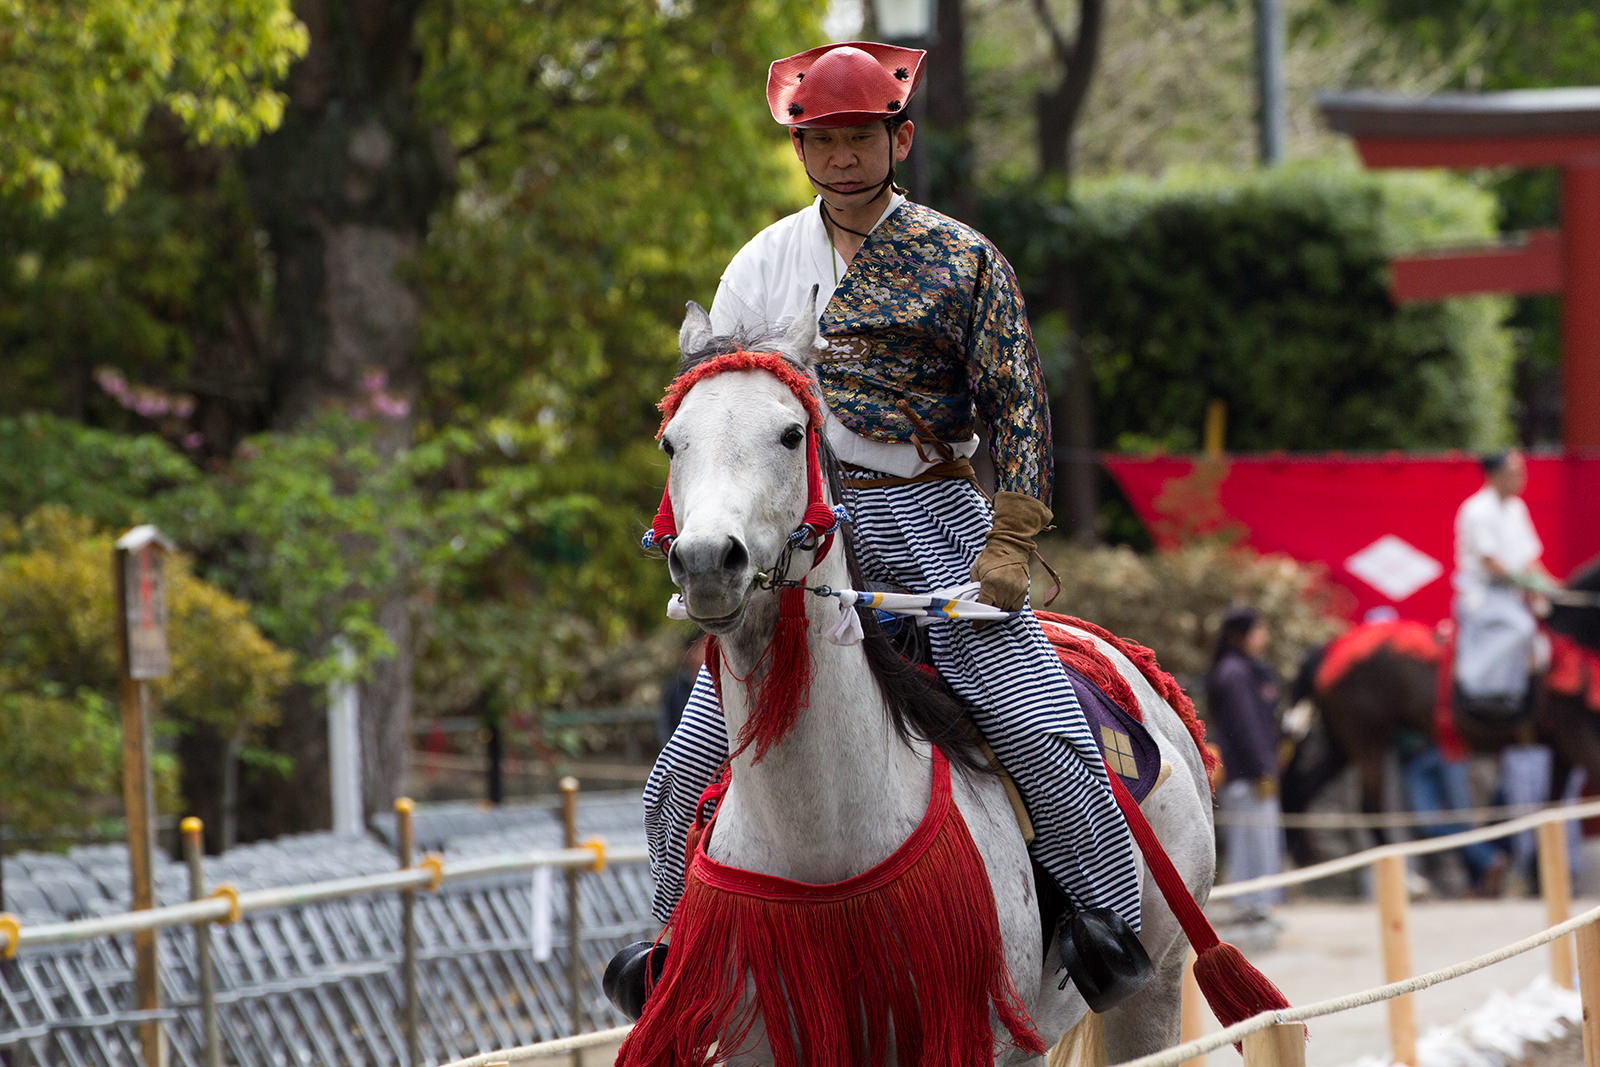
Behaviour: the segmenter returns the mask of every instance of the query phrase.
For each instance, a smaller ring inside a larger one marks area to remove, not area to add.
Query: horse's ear
[[[781,344],[782,349],[794,361],[809,371],[814,369],[817,337],[817,312],[816,308],[819,286],[813,284],[802,313],[794,319]]]
[[[710,343],[713,336],[711,322],[705,309],[692,299],[687,305],[686,315],[680,331],[679,339],[680,353],[684,358],[704,350]]]

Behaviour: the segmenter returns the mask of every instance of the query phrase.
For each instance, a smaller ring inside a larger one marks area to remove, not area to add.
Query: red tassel
[[[676,537],[675,519],[669,493],[669,488],[664,488],[657,514],[652,523],[652,531],[656,545],[666,549],[666,542]]]
[[[1194,965],[1195,979],[1219,1023],[1225,1028],[1267,1010],[1279,1010],[1289,1007],[1289,1003],[1278,988],[1244,957],[1243,953],[1233,944],[1218,941],[1198,952]]]
[[[773,746],[782,740],[797,722],[800,708],[808,705],[813,669],[806,638],[809,621],[806,614],[806,592],[790,586],[781,591],[779,619],[767,651],[769,662],[751,713],[738,735],[735,756],[754,743],[754,761],[759,762]]]
[[[1156,885],[1197,954],[1194,970],[1197,983],[1218,1021],[1225,1027],[1265,1011],[1290,1007],[1282,992],[1243,956],[1235,946],[1221,941],[1189,891],[1121,777],[1106,768],[1114,796],[1145,859]]]
[[[820,469],[818,431],[814,428],[810,430],[808,446],[808,505],[801,521],[818,533],[833,529],[837,520],[831,508],[824,502]]]
[[[936,754],[933,795],[925,818],[900,850],[873,869],[839,884],[811,885],[726,867],[697,852],[670,928],[671,953],[641,1017],[615,1060],[620,1067],[700,1067],[745,1053],[757,1018],[793,1021],[767,1030],[776,1067],[886,1062],[891,1039],[899,1062],[934,1067],[965,1067],[994,1060],[990,1010],[996,1011],[1016,1047],[1036,1056],[1047,1051],[1022,1006],[1006,966],[993,899],[981,858],[950,796],[948,762]]]

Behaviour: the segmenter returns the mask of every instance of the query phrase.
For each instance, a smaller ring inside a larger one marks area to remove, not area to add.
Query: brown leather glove
[[[995,495],[993,522],[984,548],[972,566],[971,577],[980,582],[979,601],[1009,611],[1019,610],[1024,604],[1029,588],[1030,556],[1034,548],[1034,536],[1051,522],[1052,511],[1036,498],[1016,492],[1000,492]]]

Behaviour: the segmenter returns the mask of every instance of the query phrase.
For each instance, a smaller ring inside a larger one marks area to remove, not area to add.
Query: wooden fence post
[[[1541,888],[1547,911],[1547,926],[1554,926],[1566,921],[1570,916],[1571,885],[1566,822],[1549,821],[1540,824],[1537,829],[1538,849],[1538,866]],[[1566,936],[1550,942],[1551,978],[1561,988],[1572,989],[1574,984],[1574,966],[1571,940]]]
[[[1584,1053],[1586,1067],[1600,1067],[1600,919],[1581,927],[1576,933],[1579,980],[1582,1009],[1582,1028]]]
[[[569,867],[565,873],[566,880],[568,923],[568,971],[570,1027],[573,1036],[583,1033],[585,1014],[583,1002],[584,972],[581,954],[581,932],[579,885],[579,871]],[[560,780],[565,847],[569,849],[577,847],[577,807],[579,784],[577,777],[567,776]],[[573,1062],[576,1067],[583,1067],[584,1058],[583,1049],[574,1050]]]
[[[1186,960],[1182,985],[1180,1043],[1188,1043],[1204,1035],[1203,997],[1194,974],[1195,953],[1191,948]],[[1203,1053],[1182,1062],[1181,1067],[1205,1067],[1208,1057]]]
[[[407,888],[401,891],[402,978],[404,1001],[404,1031],[406,1043],[406,1067],[422,1067],[420,1039],[420,1006],[418,988],[417,936],[415,914],[415,890]],[[414,802],[409,797],[400,797],[394,803],[396,818],[396,846],[399,869],[408,869],[414,864]]]
[[[1244,1067],[1304,1067],[1306,1060],[1306,1041],[1304,1024],[1299,1022],[1278,1023],[1270,1028],[1246,1035],[1242,1041],[1243,1061]]]
[[[1375,868],[1385,984],[1411,978],[1411,968],[1407,922],[1407,898],[1404,856],[1386,854],[1376,861]],[[1416,1028],[1414,1004],[1409,994],[1388,1000],[1392,1059],[1394,1063],[1416,1065]]]
[[[206,1067],[222,1067],[221,1049],[211,948],[210,924],[201,922],[193,924],[192,931],[195,944]],[[203,865],[202,820],[190,815],[182,820],[180,827],[189,875],[190,900],[195,902],[205,898]]]

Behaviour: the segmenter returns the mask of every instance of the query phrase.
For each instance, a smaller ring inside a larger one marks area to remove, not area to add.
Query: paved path
[[[1251,960],[1280,987],[1293,1005],[1306,1004],[1385,984],[1376,905],[1362,903],[1307,903],[1282,906],[1273,913],[1282,927],[1274,948],[1246,950]],[[1416,974],[1447,967],[1536,933],[1547,926],[1542,900],[1522,899],[1412,903],[1408,915],[1412,972]],[[1419,1036],[1431,1028],[1457,1025],[1477,1010],[1495,990],[1520,993],[1539,975],[1550,973],[1550,952],[1546,946],[1413,995]],[[1307,1050],[1307,1067],[1340,1067],[1366,1055],[1382,1055],[1388,1047],[1388,1005],[1377,1004],[1311,1021],[1311,1040]],[[1210,1054],[1210,1067],[1237,1064],[1237,1055],[1230,1050]],[[1572,915],[1600,905],[1600,895],[1575,898]],[[1219,1028],[1206,1012],[1207,1033]]]

